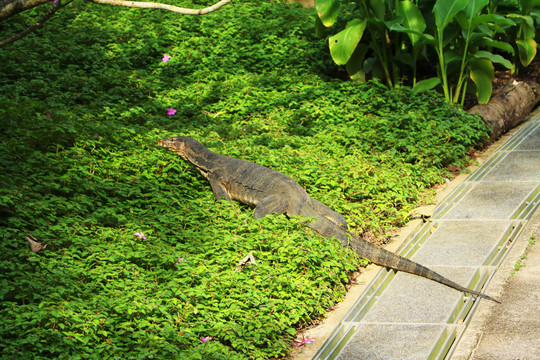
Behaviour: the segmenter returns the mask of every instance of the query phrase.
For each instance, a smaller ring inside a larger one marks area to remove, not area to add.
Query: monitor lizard
[[[349,231],[345,218],[321,202],[310,197],[303,187],[288,176],[263,166],[240,159],[218,154],[211,151],[198,141],[190,137],[178,137],[159,139],[158,144],[177,153],[183,158],[193,164],[197,169],[209,182],[216,200],[238,201],[255,208],[253,218],[258,219],[270,214],[285,214],[289,216],[298,215],[315,220],[306,225],[317,233],[327,238],[337,238],[343,246],[352,248],[361,257],[381,266],[413,274],[432,280],[460,291],[478,296],[497,302],[497,300],[483,293],[462,286],[420,264],[379,247],[374,244],[363,239]]]

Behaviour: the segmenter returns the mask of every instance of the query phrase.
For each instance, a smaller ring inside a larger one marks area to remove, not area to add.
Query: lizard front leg
[[[211,172],[206,175],[206,176],[211,186],[213,194],[214,194],[216,201],[225,200],[231,202],[232,200],[228,192],[222,182],[220,176],[215,173]]]

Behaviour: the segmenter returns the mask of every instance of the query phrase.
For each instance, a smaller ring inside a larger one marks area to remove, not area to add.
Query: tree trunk
[[[481,116],[485,122],[491,126],[491,132],[490,136],[491,140],[495,140],[507,131],[520,124],[530,113],[540,100],[540,84],[532,81],[524,81],[520,82],[512,80],[496,94],[491,99],[487,104],[480,104],[473,107],[467,111],[471,114],[477,114]]]

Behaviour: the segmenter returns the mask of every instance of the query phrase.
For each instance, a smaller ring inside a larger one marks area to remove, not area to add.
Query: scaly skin
[[[291,178],[283,174],[260,165],[243,160],[214,153],[206,148],[199,142],[189,137],[176,137],[158,140],[159,145],[176,152],[183,158],[195,165],[201,174],[208,179],[216,200],[224,199],[228,201],[236,200],[245,204],[255,207],[254,218],[258,219],[270,214],[278,214],[282,213],[288,216],[297,215],[316,219],[306,225],[314,231],[327,238],[336,237],[344,247],[350,247],[362,257],[378,265],[424,277],[463,292],[473,294],[494,301],[499,302],[488,295],[464,287],[415,262],[390,252],[362,239],[348,231],[346,222],[343,216],[320,202],[311,198],[303,188]]]

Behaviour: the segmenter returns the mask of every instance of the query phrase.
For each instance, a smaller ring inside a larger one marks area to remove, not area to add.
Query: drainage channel
[[[431,238],[434,229],[456,221],[456,216],[450,212],[461,201],[482,181],[482,185],[495,183],[489,178],[495,176],[489,173],[503,162],[530,134],[540,132],[540,116],[537,116],[518,132],[485,163],[472,174],[469,179],[456,188],[450,195],[434,212],[432,222],[426,223],[414,237],[399,251],[399,255],[410,258]],[[477,267],[467,287],[479,291],[483,291],[508,253],[529,219],[540,203],[540,186],[538,179],[534,181],[529,179],[521,182],[512,182],[508,184],[528,185],[532,190],[525,188],[525,195],[507,216],[494,219],[480,219],[490,225],[490,221],[494,224],[498,222],[503,230],[496,238],[482,264]],[[343,355],[344,349],[348,346],[359,329],[374,324],[368,314],[396,276],[396,270],[381,269],[313,359],[347,359],[355,357]],[[425,353],[425,359],[444,359],[449,357],[469,324],[479,303],[473,297],[464,295],[449,312],[446,321],[434,323],[408,323],[404,326],[431,327],[436,334],[434,345]],[[394,325],[404,327],[402,323],[385,322],[384,325],[390,328]],[[469,219],[457,219],[465,224]]]

